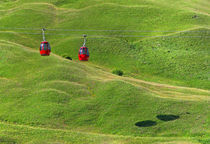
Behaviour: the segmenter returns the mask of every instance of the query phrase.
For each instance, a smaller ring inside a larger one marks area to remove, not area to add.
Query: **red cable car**
[[[40,52],[41,56],[49,56],[51,51],[51,49],[50,44],[46,41],[42,41],[44,42],[41,42],[40,48]]]
[[[81,47],[79,51],[79,52],[78,56],[80,61],[88,61],[89,56],[89,52],[87,47]]]
[[[78,56],[80,61],[88,61],[89,56],[89,52],[87,47],[85,46],[86,44],[86,35],[84,35],[84,43],[82,47],[81,46],[78,54]]]
[[[45,30],[44,28],[42,29],[43,41],[41,43],[40,48],[40,52],[41,56],[49,56],[51,51],[51,49],[50,45],[45,39],[45,32],[44,34]]]

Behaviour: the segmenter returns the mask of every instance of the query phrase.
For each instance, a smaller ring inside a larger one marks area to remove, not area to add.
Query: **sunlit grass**
[[[0,139],[0,143],[14,142],[19,143],[49,143],[53,142],[64,143],[136,143],[196,143],[209,143],[209,114],[208,110],[209,100],[209,74],[208,70],[209,60],[209,24],[210,20],[207,6],[210,3],[206,0],[200,1],[191,0],[187,1],[177,0],[179,1],[131,0],[126,1],[118,0],[92,1],[82,0],[77,1],[71,0],[66,1],[56,0],[5,0],[0,3],[0,27],[13,28],[21,27],[30,28],[40,28],[40,30],[14,29],[0,29]],[[39,52],[39,45],[42,40],[41,31],[42,27],[61,29],[106,30],[128,30],[149,31],[151,32],[99,31],[48,31],[45,33],[65,34],[63,35],[45,35],[52,47],[52,54],[48,57],[40,57]],[[88,36],[87,45],[90,51],[90,59],[87,63],[78,61],[78,50],[83,41],[82,36],[85,32]],[[148,37],[139,38],[129,37],[110,37],[106,35],[171,36],[154,38]],[[111,74],[113,69],[123,70],[123,77]],[[163,121],[157,117],[163,114],[168,121]],[[72,58],[72,61],[63,58],[64,53]],[[175,115],[176,119],[170,120],[171,115]],[[193,38],[188,36],[202,36],[199,38]],[[187,31],[185,32],[175,32],[173,31]],[[37,33],[35,34],[23,34],[25,33]]]

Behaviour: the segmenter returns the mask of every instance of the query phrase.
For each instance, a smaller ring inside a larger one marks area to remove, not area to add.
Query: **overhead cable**
[[[154,36],[153,34],[153,36],[137,35],[87,35],[90,37],[111,37],[126,38],[126,37],[129,38],[127,37],[132,38],[143,38],[148,37],[146,38],[152,37],[150,38],[155,37],[153,38],[158,37],[171,37],[174,38],[172,37],[176,38],[174,37],[190,38],[210,38],[210,36],[205,36],[197,35],[193,36],[193,35],[188,36],[180,35],[160,35]],[[20,32],[4,31],[0,31],[0,33],[4,33],[19,34],[37,35],[42,35],[42,33],[36,33],[24,32]],[[54,33],[45,33],[45,35],[53,35],[68,36],[74,36],[79,37],[82,35],[78,34],[70,34]]]
[[[184,33],[184,32],[189,33],[204,32],[210,32],[210,30],[184,30],[180,31],[176,30],[105,30],[89,29],[56,29],[44,28],[48,31],[70,31],[85,32],[128,32],[143,33],[156,33],[165,32],[169,32]],[[0,27],[0,29],[5,30],[40,30],[41,32],[42,28],[26,28],[10,27]]]

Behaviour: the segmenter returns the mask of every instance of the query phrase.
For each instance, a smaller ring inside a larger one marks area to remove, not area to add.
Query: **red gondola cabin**
[[[41,42],[40,48],[40,52],[41,56],[49,56],[51,51],[51,49],[50,44],[46,41],[42,41],[44,42]]]
[[[87,47],[81,47],[79,51],[79,52],[78,56],[80,61],[88,61],[89,56],[89,52]]]

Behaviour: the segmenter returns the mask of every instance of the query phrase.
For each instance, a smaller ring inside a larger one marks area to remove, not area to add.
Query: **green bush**
[[[123,71],[118,69],[116,69],[112,71],[112,73],[117,75],[122,76],[123,75]]]

